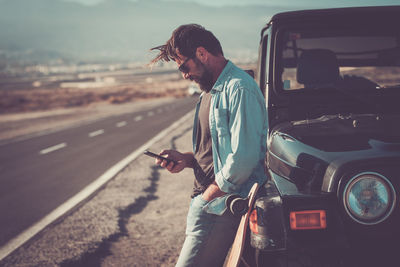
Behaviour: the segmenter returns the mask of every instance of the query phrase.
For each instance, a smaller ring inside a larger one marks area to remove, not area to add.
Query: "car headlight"
[[[343,200],[345,209],[352,219],[358,222],[358,223],[370,225],[377,224],[389,217],[393,210],[396,202],[396,193],[393,186],[388,179],[378,173],[370,172],[364,172],[357,175],[350,179],[344,190]]]

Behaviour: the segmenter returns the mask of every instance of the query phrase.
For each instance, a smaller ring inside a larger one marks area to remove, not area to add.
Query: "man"
[[[264,160],[266,149],[267,119],[264,97],[253,78],[225,58],[220,43],[211,32],[196,24],[189,24],[178,27],[166,44],[152,49],[161,51],[152,63],[162,60],[167,61],[172,60],[176,62],[184,78],[192,80],[199,84],[202,91],[196,110],[193,131],[193,152],[182,153],[174,150],[165,150],[160,153],[178,163],[156,160],[156,163],[173,173],[177,173],[186,168],[193,168],[195,176],[195,186],[187,219],[186,237],[176,266],[222,266],[226,255],[235,236],[240,218],[235,218],[227,209],[225,200],[231,193],[246,197],[252,186],[255,182],[262,184],[266,179],[264,172]]]

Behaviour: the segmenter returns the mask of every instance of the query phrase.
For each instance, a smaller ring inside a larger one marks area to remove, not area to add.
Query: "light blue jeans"
[[[214,267],[222,266],[229,249],[233,242],[240,220],[240,218],[235,217],[227,210],[220,216],[208,213],[203,210],[203,208],[207,203],[200,194],[191,200],[191,202],[187,218],[186,237],[176,267],[190,266],[201,267],[201,266]]]

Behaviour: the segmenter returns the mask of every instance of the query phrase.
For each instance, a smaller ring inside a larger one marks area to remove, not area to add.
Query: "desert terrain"
[[[0,88],[0,143],[13,138],[29,137],[31,135],[59,129],[78,123],[85,123],[92,120],[126,112],[133,106],[146,105],[147,102],[161,99],[186,97],[188,93],[187,89],[190,82],[182,79],[178,72],[166,72],[148,71],[142,74],[127,71],[121,74],[117,72],[98,73],[87,74],[74,82],[62,82],[60,77],[56,75],[52,77],[30,78],[28,82],[16,85],[15,79],[7,84],[3,82]],[[55,81],[50,83],[49,79]],[[104,82],[95,82],[99,80]]]

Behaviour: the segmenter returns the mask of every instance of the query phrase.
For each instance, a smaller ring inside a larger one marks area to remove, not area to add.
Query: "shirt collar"
[[[228,77],[230,72],[233,67],[234,66],[232,62],[228,60],[226,65],[225,66],[223,70],[219,76],[212,89],[212,90],[221,91],[223,90],[224,84]]]

